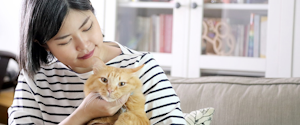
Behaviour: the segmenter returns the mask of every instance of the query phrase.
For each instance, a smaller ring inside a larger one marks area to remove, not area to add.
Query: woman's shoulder
[[[43,72],[47,71],[60,70],[70,70],[69,68],[64,65],[64,64],[57,60],[54,60],[52,61],[48,64],[41,64],[40,68],[39,69],[34,75],[35,76],[40,73]],[[27,72],[23,69],[19,72],[22,74],[27,75]]]
[[[122,52],[121,55],[128,55],[137,54],[141,54],[141,52],[136,51],[133,49],[129,48],[125,45],[123,45],[120,43],[116,41],[104,41],[104,44],[120,48]]]
[[[44,78],[42,79],[49,78],[54,78],[54,76],[60,76],[66,74],[70,74],[72,73],[73,74],[71,69],[66,66],[61,62],[57,60],[55,60],[53,61],[48,64],[42,64],[37,72],[33,75],[33,79],[39,79]],[[25,77],[27,73],[24,70],[23,72],[25,75]],[[69,71],[70,73],[68,73]]]
[[[39,70],[39,72],[49,71],[58,70],[65,70],[70,71],[70,68],[69,68],[61,62],[58,60],[56,59],[52,61],[48,64],[42,64]]]
[[[107,63],[107,65],[110,65],[123,68],[128,67],[126,68],[132,67],[136,67],[140,65],[147,64],[151,61],[152,62],[156,62],[154,63],[151,64],[157,64],[155,63],[157,62],[151,60],[155,60],[153,54],[152,54],[149,52],[145,52],[137,51],[121,44],[115,41],[106,41],[105,44],[108,44],[113,46],[117,46],[121,49],[122,53],[118,56],[112,60]],[[150,65],[145,65],[148,66]]]

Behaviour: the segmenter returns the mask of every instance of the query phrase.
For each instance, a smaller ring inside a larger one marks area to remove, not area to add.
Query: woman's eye
[[[61,45],[65,45],[69,43],[69,42],[65,43],[58,44]]]
[[[105,83],[109,82],[108,81],[106,78],[102,77],[101,76],[101,81]]]
[[[92,28],[93,22],[92,22],[90,27],[88,29],[84,30],[83,31],[83,32],[87,32],[88,31]]]
[[[121,82],[120,81],[119,86],[123,86],[127,83],[124,82]]]
[[[73,39],[71,38],[68,42],[59,44],[57,45],[63,46],[61,45],[66,45]]]

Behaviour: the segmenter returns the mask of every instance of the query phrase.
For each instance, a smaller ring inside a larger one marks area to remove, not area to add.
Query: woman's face
[[[58,33],[52,38],[47,42],[47,49],[60,61],[75,71],[80,72],[90,70],[93,65],[92,56],[97,56],[101,58],[104,55],[101,55],[103,40],[102,31],[101,33],[100,27],[96,18],[91,11],[80,11],[71,9],[66,16]]]

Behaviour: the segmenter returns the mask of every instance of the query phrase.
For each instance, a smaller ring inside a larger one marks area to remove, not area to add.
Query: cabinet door
[[[300,1],[298,0],[294,1],[296,2],[295,5],[296,5],[295,12],[295,21],[294,40],[293,57],[293,68],[292,66],[293,73],[293,77],[300,77],[300,35],[297,34],[300,34]]]
[[[116,23],[115,40],[131,49],[142,52],[148,52],[152,53],[159,64],[161,66],[168,70],[172,67],[172,54],[174,51],[172,47],[173,41],[173,28],[174,14],[173,9],[175,4],[166,0],[153,0],[147,1],[145,0],[135,1],[136,2],[128,1],[118,1],[117,6]]]
[[[189,32],[190,32],[189,36],[188,53],[189,55],[187,67],[187,73],[186,77],[200,77],[199,58],[199,57],[201,50],[200,45],[201,47],[202,31],[203,9],[203,0],[192,0],[190,4],[190,9],[191,7],[190,13],[191,16],[189,21],[190,27]]]
[[[105,19],[104,26],[105,40],[113,40],[118,42],[132,49],[143,52],[148,52],[152,53],[159,64],[161,66],[167,71],[171,71],[171,76],[183,76],[184,69],[186,68],[187,57],[188,29],[189,13],[188,2],[190,1],[184,0],[173,1],[167,0],[138,0],[140,1],[122,0],[117,1],[115,0],[106,0],[105,3],[106,4],[105,11]]]
[[[189,33],[190,13],[190,1],[188,0],[176,0],[174,4],[178,7],[174,9],[174,25],[173,34],[174,32],[173,39],[173,48],[172,59],[171,76],[176,77],[187,77],[188,70],[188,61],[190,57],[189,49],[189,37],[190,31]]]
[[[189,53],[191,58],[189,60],[189,66],[194,66],[189,68],[188,77],[197,77],[201,76],[201,73],[205,74],[232,75],[255,76],[264,76],[266,65],[266,48],[267,38],[268,16],[268,0],[196,0],[192,0],[192,7],[197,5],[200,7],[198,8],[191,9],[190,38]]]
[[[298,0],[270,0],[269,13],[269,25],[268,32],[267,53],[266,74],[265,76],[269,78],[287,78],[292,77],[292,73],[293,51],[293,40],[294,28],[295,2]]]

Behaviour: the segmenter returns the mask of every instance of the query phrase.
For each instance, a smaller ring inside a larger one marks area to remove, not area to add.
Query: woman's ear
[[[42,47],[44,47],[46,51],[50,51],[48,46],[47,45],[47,44],[42,45],[42,43],[41,45],[39,41],[35,39],[34,42],[35,43],[36,43]]]

